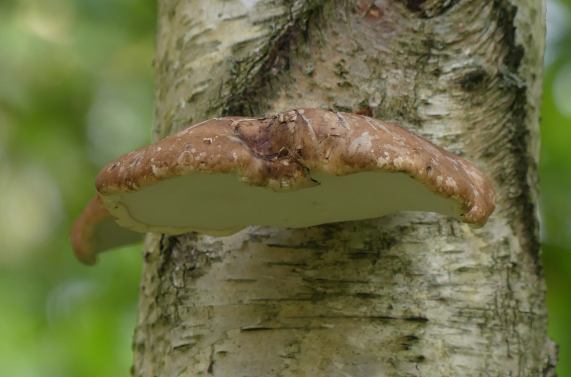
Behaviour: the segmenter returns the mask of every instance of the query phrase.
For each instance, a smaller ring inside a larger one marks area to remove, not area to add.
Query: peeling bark
[[[400,213],[374,220],[326,225],[300,230],[253,227],[230,237],[217,238],[192,234],[175,237],[148,236],[141,290],[140,317],[134,340],[134,376],[482,376],[487,375],[554,376],[556,349],[546,336],[545,287],[539,253],[536,216],[538,135],[544,36],[544,3],[530,0],[334,0],[330,1],[292,0],[227,1],[161,0],[156,64],[157,80],[157,137],[163,137],[187,124],[220,115],[260,115],[300,107],[324,107],[397,121],[443,147],[473,161],[493,177],[499,196],[496,214],[481,230],[435,214]]]

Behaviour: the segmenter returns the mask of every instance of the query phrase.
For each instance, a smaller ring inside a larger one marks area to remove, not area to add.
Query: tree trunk
[[[540,257],[536,200],[539,113],[545,29],[543,0],[160,0],[156,66],[157,80],[157,138],[163,137],[189,124],[219,115],[261,115],[298,107],[324,107],[393,120],[449,150],[472,160],[493,178],[498,192],[497,210],[485,228],[477,229],[437,214],[399,213],[373,220],[332,224],[297,230],[253,226],[233,236],[220,238],[191,234],[175,237],[151,235],[147,238],[138,327],[134,336],[134,376],[318,377],[427,376],[554,376],[555,348],[546,336],[545,288]]]

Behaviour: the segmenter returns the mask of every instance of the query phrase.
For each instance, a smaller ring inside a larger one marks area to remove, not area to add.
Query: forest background
[[[127,376],[131,363],[131,337],[136,322],[139,278],[141,267],[140,245],[102,256],[96,268],[87,268],[74,260],[68,241],[68,229],[94,191],[94,177],[102,165],[121,154],[150,142],[153,123],[153,62],[156,24],[156,0],[0,0],[0,375],[18,377]],[[548,28],[541,130],[542,146],[540,166],[541,202],[540,208],[543,258],[548,289],[549,335],[560,345],[559,377],[571,377],[571,0],[547,0],[547,19]]]

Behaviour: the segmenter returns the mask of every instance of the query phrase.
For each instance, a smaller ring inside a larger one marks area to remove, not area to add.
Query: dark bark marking
[[[510,72],[516,73],[520,66],[525,52],[523,46],[516,44],[516,33],[515,18],[517,11],[517,7],[513,5],[508,1],[504,0],[494,0],[494,6],[497,16],[497,23],[499,27],[503,29],[503,40],[504,44],[507,48],[507,54],[504,59],[504,64],[506,65]]]
[[[403,350],[411,350],[412,348],[420,339],[419,337],[413,334],[409,334],[411,335],[406,335],[400,338],[401,343],[400,344]]]
[[[442,15],[450,9],[461,0],[448,0],[432,1],[428,2],[427,0],[404,0],[404,4],[410,11],[415,13],[419,15],[419,17],[427,19],[433,18]]]
[[[281,73],[286,72],[290,69],[290,56],[291,44],[301,33],[307,41],[309,37],[308,29],[311,24],[310,19],[319,12],[324,4],[322,0],[313,0],[305,12],[304,12],[295,19],[290,11],[290,18],[284,30],[277,32],[275,37],[267,44],[267,48],[255,57],[255,61],[236,61],[233,70],[231,82],[222,83],[221,85],[230,85],[232,96],[228,98],[220,98],[224,101],[221,116],[256,116],[264,113],[275,94],[272,89],[272,85]],[[254,75],[251,71],[262,63],[261,67]],[[238,83],[237,77],[242,78]]]
[[[527,115],[527,88],[519,78],[519,71],[525,51],[523,46],[516,44],[516,32],[515,19],[518,8],[506,0],[494,0],[493,4],[498,27],[502,29],[503,38],[502,40],[506,53],[504,57],[504,64],[505,72],[499,72],[500,84],[504,91],[513,98],[510,109],[508,111],[511,116],[506,125],[510,128],[506,131],[508,138],[505,143],[514,158],[513,164],[509,168],[513,170],[512,176],[513,183],[508,182],[507,188],[512,185],[521,189],[516,197],[512,198],[514,210],[519,211],[522,227],[516,230],[520,238],[524,240],[524,248],[534,260],[538,276],[542,276],[542,267],[540,259],[540,247],[538,231],[539,225],[532,193],[536,189],[529,183],[529,173],[537,171],[536,164],[529,155],[528,148],[530,141],[529,129],[525,127]]]
[[[160,251],[161,259],[159,267],[157,271],[159,277],[163,276],[168,267],[170,260],[172,256],[172,249],[176,246],[177,242],[176,237],[172,237],[165,235],[161,235],[159,250]]]
[[[477,90],[483,87],[488,78],[488,74],[484,69],[480,68],[476,68],[469,71],[462,76],[458,79],[458,83],[463,90],[469,92]]]

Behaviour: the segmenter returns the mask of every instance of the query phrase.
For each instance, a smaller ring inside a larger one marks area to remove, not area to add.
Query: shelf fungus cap
[[[397,125],[358,115],[317,109],[298,109],[263,118],[228,117],[212,119],[189,127],[152,145],[129,153],[106,166],[97,177],[96,187],[104,205],[120,225],[139,232],[158,232],[173,234],[196,231],[214,235],[231,233],[249,225],[263,225],[298,228],[333,222],[372,218],[403,210],[439,212],[473,224],[483,225],[494,209],[494,192],[490,180],[471,163],[438,147]]]
[[[96,263],[96,255],[104,251],[118,247],[138,242],[142,239],[142,235],[125,228],[119,226],[102,204],[100,198],[97,196],[90,200],[79,217],[78,217],[73,226],[70,235],[70,239],[73,250],[78,260],[85,264],[92,265]]]

